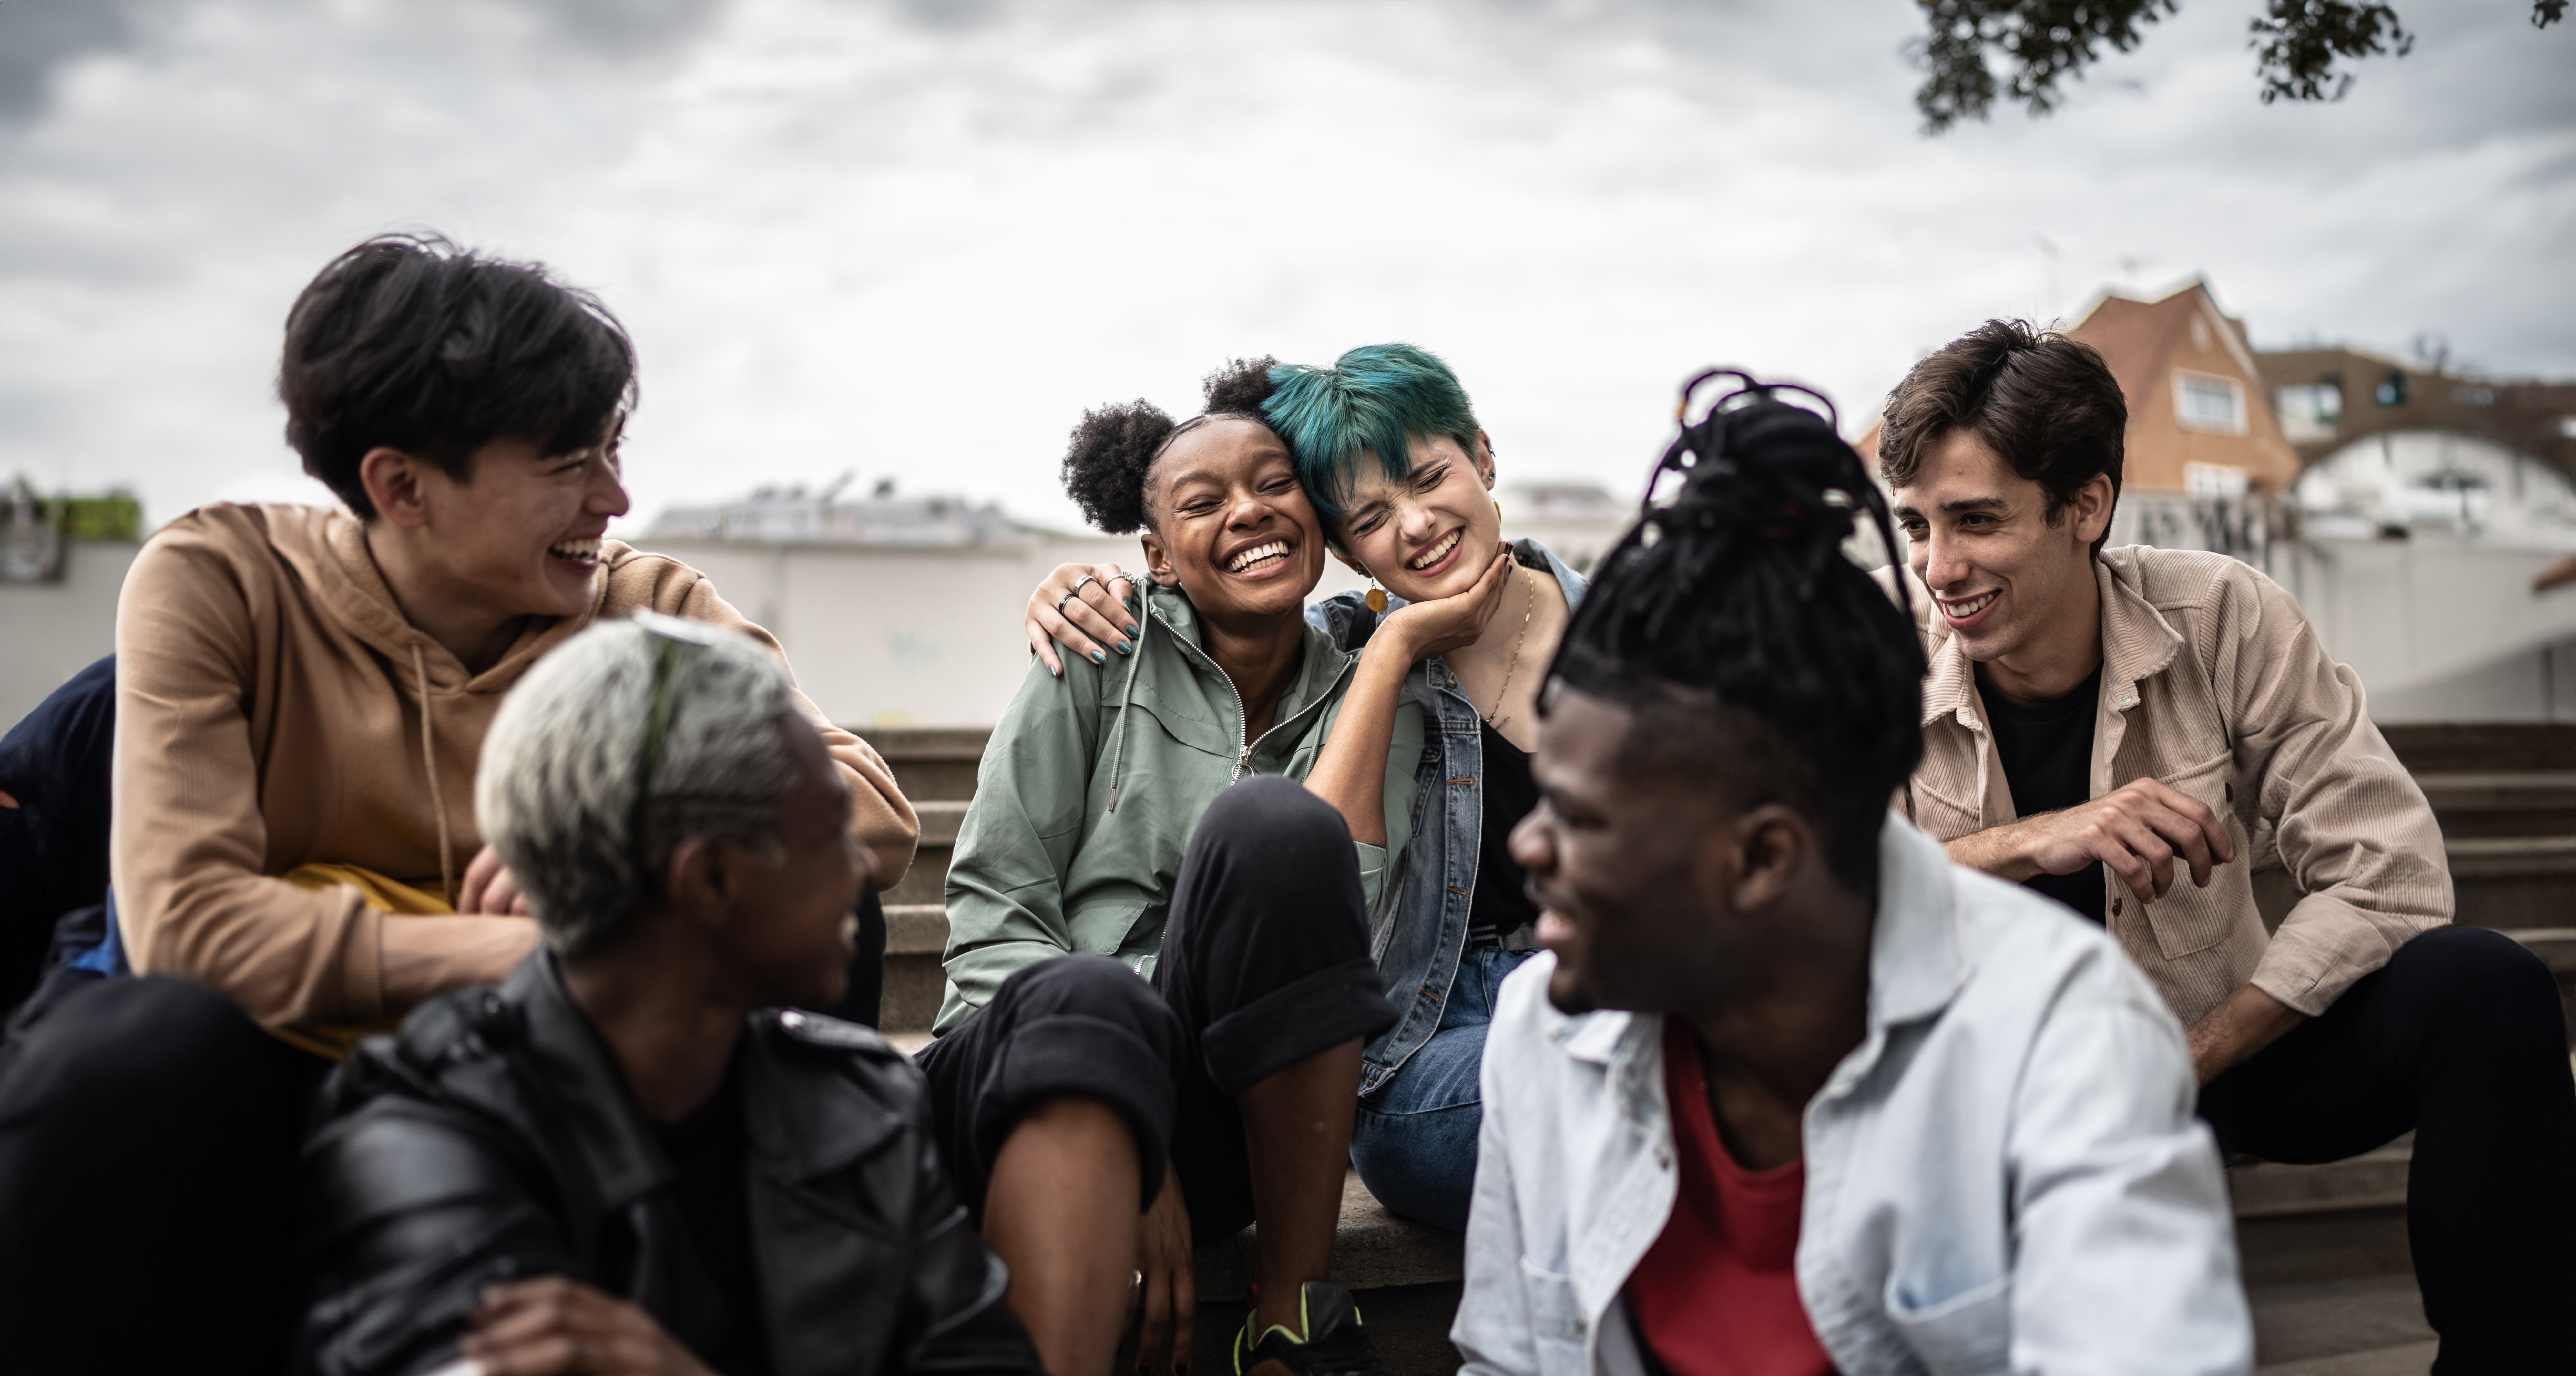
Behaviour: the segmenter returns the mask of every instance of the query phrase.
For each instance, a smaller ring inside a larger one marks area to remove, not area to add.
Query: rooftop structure
[[[2178,491],[2213,496],[2280,493],[2296,479],[2300,462],[2268,406],[2263,379],[2242,321],[2220,312],[2204,280],[2196,281],[2153,302],[2105,293],[2068,333],[2100,351],[2121,385],[2129,413],[2125,447],[2124,489]]]
[[[812,494],[804,486],[758,488],[748,497],[712,506],[674,508],[662,514],[645,534],[645,539],[792,545],[858,545],[899,548],[978,548],[1029,545],[1043,532],[1008,519],[994,503],[977,506],[952,496],[899,497],[890,481],[881,481],[866,500],[837,501],[847,477]]]
[[[2392,433],[2446,432],[2546,463],[2576,479],[2576,383],[2483,377],[2449,368],[2447,361],[2408,364],[2357,349],[2335,347],[2266,351],[2256,356],[2284,433],[2306,463],[2313,464],[2361,440]]]

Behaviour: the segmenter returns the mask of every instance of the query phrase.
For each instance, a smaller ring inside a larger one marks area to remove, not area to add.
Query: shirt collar
[[[2136,585],[2136,560],[2126,547],[2094,561],[2101,595],[2104,652],[2103,700],[2115,710],[2125,711],[2138,703],[2136,684],[2167,669],[2179,654],[2184,640]]]
[[[2103,700],[2117,711],[2137,705],[2136,684],[2168,668],[2182,647],[2182,638],[2135,585],[2134,562],[2125,549],[2107,552],[2092,562],[2100,597],[2103,649]],[[1927,726],[1950,715],[1972,730],[1985,730],[1979,709],[1974,666],[1958,638],[1941,618],[1927,588],[1909,571],[1903,575],[1911,581],[1923,636],[1930,649],[1928,671],[1923,685],[1922,724]]]
[[[1878,905],[1872,937],[1870,1019],[1874,1027],[1914,1021],[1939,1013],[1955,994],[1966,975],[1956,925],[1955,894],[1951,863],[1941,845],[1892,812],[1886,819],[1880,839]]]

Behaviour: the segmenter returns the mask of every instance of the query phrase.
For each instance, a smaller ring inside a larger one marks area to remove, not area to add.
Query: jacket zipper
[[[1201,658],[1228,686],[1237,708],[1238,754],[1229,772],[1229,787],[1238,781],[1248,766],[1249,754],[1258,743],[1330,699],[1329,690],[1284,722],[1278,722],[1258,740],[1249,739],[1247,716],[1239,690],[1230,677],[1213,659],[1165,620],[1165,624],[1176,644],[1186,647]],[[1357,656],[1346,655],[1344,664],[1336,674],[1335,683],[1352,668]],[[1161,620],[1160,613],[1152,613]]]

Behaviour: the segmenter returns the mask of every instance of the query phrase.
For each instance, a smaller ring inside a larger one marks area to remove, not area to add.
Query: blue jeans
[[[1379,1090],[1358,1102],[1350,1156],[1364,1184],[1392,1212],[1461,1232],[1466,1226],[1474,1182],[1481,1117],[1479,1073],[1486,1034],[1500,982],[1530,954],[1508,953],[1488,945],[1464,951],[1437,1030]]]

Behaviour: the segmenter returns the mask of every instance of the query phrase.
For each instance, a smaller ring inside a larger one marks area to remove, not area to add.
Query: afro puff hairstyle
[[[1153,526],[1146,499],[1147,477],[1155,459],[1180,435],[1218,417],[1245,419],[1269,427],[1261,407],[1271,392],[1270,372],[1278,365],[1274,357],[1233,360],[1203,379],[1204,412],[1178,424],[1167,413],[1144,399],[1088,410],[1074,430],[1060,470],[1065,489],[1094,527],[1108,534],[1129,534]]]

